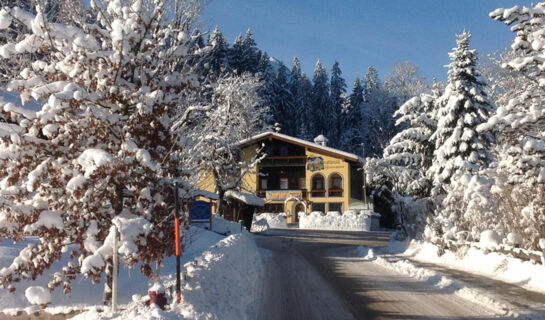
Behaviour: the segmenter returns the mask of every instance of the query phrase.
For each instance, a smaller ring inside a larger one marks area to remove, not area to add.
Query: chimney
[[[314,137],[314,141],[315,143],[323,146],[327,146],[328,139],[322,134],[321,134],[315,138]]]

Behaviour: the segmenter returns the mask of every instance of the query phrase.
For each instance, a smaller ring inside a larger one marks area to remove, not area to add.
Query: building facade
[[[369,208],[369,201],[365,195],[364,182],[361,159],[356,155],[332,148],[326,146],[326,139],[320,136],[312,142],[273,132],[266,132],[240,142],[242,162],[252,158],[258,152],[265,153],[265,157],[254,170],[243,177],[241,191],[254,194],[264,199],[265,205],[257,210],[264,212],[286,212],[288,223],[296,223],[298,219],[298,212],[319,211],[323,212],[332,211],[360,210]],[[200,187],[212,191],[215,184],[206,177]]]

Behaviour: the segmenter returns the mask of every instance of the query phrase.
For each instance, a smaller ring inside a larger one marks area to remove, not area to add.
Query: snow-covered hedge
[[[287,228],[286,217],[284,213],[263,213],[256,215],[254,215],[252,223],[251,232],[261,232],[265,231],[270,228]]]
[[[372,219],[380,217],[378,213],[367,211],[360,211],[359,213],[350,210],[341,214],[338,212],[328,212],[326,214],[316,211],[309,214],[299,213],[299,228],[302,229],[327,230],[362,231],[368,231],[372,230]]]

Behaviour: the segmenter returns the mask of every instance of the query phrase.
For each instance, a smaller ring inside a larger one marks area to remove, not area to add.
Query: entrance
[[[299,212],[303,212],[306,213],[305,211],[306,209],[304,205],[300,202],[294,204],[292,211],[292,212],[294,219],[293,219],[295,223],[297,223],[299,222],[299,218],[298,214]]]

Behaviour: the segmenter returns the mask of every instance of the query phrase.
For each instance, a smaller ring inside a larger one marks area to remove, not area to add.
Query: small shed
[[[262,207],[265,205],[265,201],[261,198],[253,194],[249,193],[242,192],[237,190],[229,190],[225,192],[224,199],[225,203],[224,208],[224,218],[228,220],[234,221],[238,221],[243,220],[246,228],[250,230],[254,212],[255,212],[257,207]]]

